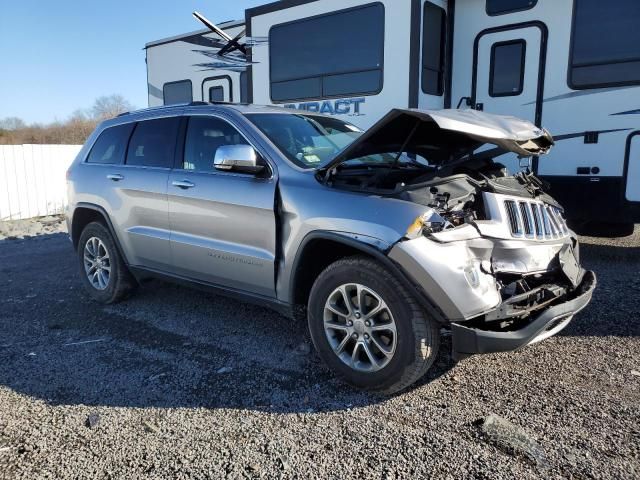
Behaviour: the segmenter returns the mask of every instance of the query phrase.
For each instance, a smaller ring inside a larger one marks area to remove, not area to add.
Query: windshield
[[[331,158],[361,135],[362,131],[355,126],[337,119],[317,115],[270,113],[258,113],[246,115],[278,148],[286,157],[299,166],[306,168],[315,168]]]

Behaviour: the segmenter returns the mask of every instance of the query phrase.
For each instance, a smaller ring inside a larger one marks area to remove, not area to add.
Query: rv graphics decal
[[[287,104],[283,105],[286,108],[302,110],[331,115],[342,115],[359,116],[364,115],[361,110],[361,106],[366,102],[366,98],[351,98],[349,99],[345,99],[329,100]]]

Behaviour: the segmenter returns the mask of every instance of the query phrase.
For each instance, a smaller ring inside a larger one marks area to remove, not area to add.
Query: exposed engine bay
[[[539,200],[554,206],[555,202],[545,191],[544,182],[531,173],[522,172],[511,176],[503,165],[490,159],[468,160],[462,164],[446,165],[439,168],[423,168],[407,166],[403,168],[372,167],[368,166],[359,168],[351,166],[336,169],[331,180],[332,186],[351,190],[388,196],[431,207],[444,221],[440,229],[455,227],[478,220],[486,220],[487,216],[483,203],[482,191]]]

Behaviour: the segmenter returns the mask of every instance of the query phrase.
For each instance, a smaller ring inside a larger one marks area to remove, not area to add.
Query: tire
[[[424,375],[434,362],[439,348],[439,327],[436,321],[428,316],[413,297],[392,274],[377,262],[367,257],[356,256],[340,260],[330,265],[317,278],[312,288],[308,305],[308,323],[312,341],[321,358],[339,377],[357,388],[389,394],[395,393],[408,387]],[[364,320],[379,307],[383,309],[373,316],[367,325],[363,325]],[[346,298],[351,298],[351,315],[347,315]],[[354,353],[356,343],[360,343],[358,354]],[[356,298],[363,299],[356,304]]]
[[[127,268],[109,230],[100,222],[92,222],[85,227],[80,236],[78,247],[79,274],[84,287],[93,300],[105,304],[117,303],[131,294],[137,288],[137,283]],[[96,269],[96,263],[102,262],[100,267]],[[103,273],[97,275],[98,269]]]

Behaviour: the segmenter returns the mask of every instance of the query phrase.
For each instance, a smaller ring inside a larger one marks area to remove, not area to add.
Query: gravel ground
[[[265,309],[163,283],[150,283],[126,303],[105,307],[89,302],[77,278],[75,257],[65,233],[50,233],[28,239],[0,240],[0,478],[344,478],[640,478],[640,227],[633,236],[622,239],[583,238],[583,262],[598,273],[600,283],[592,303],[560,335],[517,353],[476,356],[455,365],[444,348],[433,371],[414,389],[387,399],[354,391],[333,378],[311,350],[304,327]],[[11,237],[21,237],[14,227]]]

